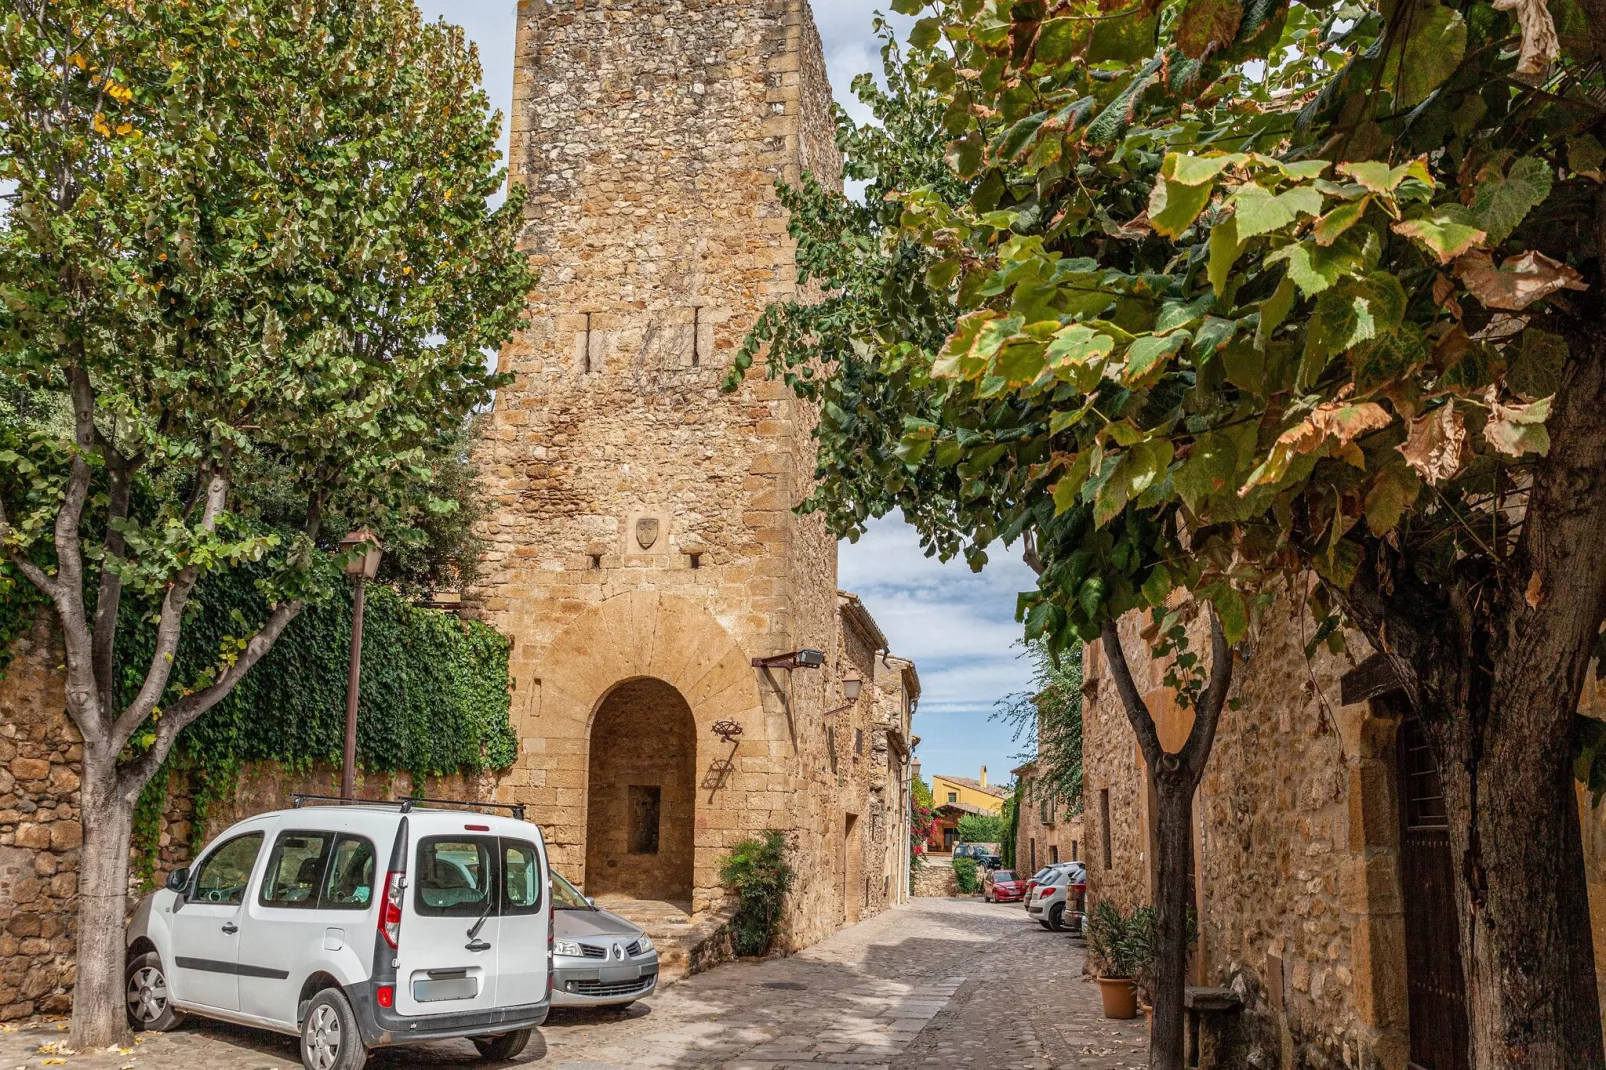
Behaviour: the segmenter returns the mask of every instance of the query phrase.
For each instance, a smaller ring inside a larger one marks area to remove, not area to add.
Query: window
[[[1102,842],[1103,865],[1107,869],[1112,866],[1112,840],[1110,824],[1111,820],[1110,794],[1108,789],[1100,789],[1100,819]]]
[[[1029,857],[1030,867],[1035,870],[1037,867],[1037,854],[1035,838],[1029,839]]]
[[[319,893],[328,860],[331,838],[328,834],[288,831],[277,836],[259,895],[259,902],[264,906],[283,908],[315,908],[318,904]]]
[[[854,755],[857,757],[863,755],[863,733],[862,729],[854,729]]]
[[[655,855],[659,853],[661,806],[661,786],[629,785],[628,790],[628,833],[629,853],[635,855]]]
[[[947,802],[951,804],[958,802],[958,796],[957,792],[949,792],[947,795]]]
[[[373,897],[375,853],[372,843],[365,838],[320,832],[288,831],[278,836],[269,860],[258,901],[264,906],[282,909],[366,909]]]
[[[227,841],[212,852],[197,868],[194,899],[201,902],[229,905],[242,903],[264,837],[263,833],[257,832],[243,835]]]
[[[1040,802],[1040,817],[1042,824],[1049,825],[1054,824],[1055,818],[1055,812],[1052,796],[1045,796]]]
[[[505,839],[501,841],[504,873],[502,915],[507,916],[536,914],[542,907],[542,876],[538,853],[534,845],[523,841]]]
[[[371,841],[361,837],[343,836],[337,838],[320,902],[320,909],[365,910],[372,901],[376,866],[375,849]]]
[[[416,910],[425,916],[476,917],[485,911],[490,899],[495,858],[495,841],[487,838],[432,837],[420,842]]]
[[[1051,865],[1059,863],[1059,851],[1057,845],[1049,845],[1049,861]]]
[[[1071,849],[1071,857],[1073,861],[1080,859],[1079,852],[1079,842],[1073,839]]]

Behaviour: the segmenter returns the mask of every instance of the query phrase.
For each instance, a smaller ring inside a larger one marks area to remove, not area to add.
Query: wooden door
[[[857,824],[857,815],[849,814],[845,816],[844,842],[843,919],[847,924],[857,923],[861,916],[863,902],[860,898],[864,883],[862,869],[863,850]]]
[[[1412,1063],[1420,1070],[1467,1070],[1469,1064],[1465,986],[1460,957],[1460,938],[1454,892],[1455,868],[1450,847],[1442,784],[1419,721],[1415,717],[1402,721],[1396,749],[1401,828],[1400,866],[1403,898]]]

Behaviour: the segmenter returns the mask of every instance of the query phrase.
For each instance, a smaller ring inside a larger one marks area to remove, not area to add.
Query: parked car
[[[650,937],[635,924],[598,906],[555,871],[551,872],[555,935],[553,969],[554,975],[552,1002],[556,1005],[598,1006],[625,1006],[654,992],[659,973],[659,956]]]
[[[1066,862],[1062,863],[1056,862],[1045,866],[1040,869],[1030,878],[1026,881],[1025,892],[1025,899],[1029,901],[1033,892],[1038,885],[1042,883],[1052,874],[1062,868],[1069,867],[1073,863]]]
[[[422,1040],[467,1037],[487,1060],[511,1060],[547,1017],[550,1003],[552,910],[545,845],[539,828],[522,820],[522,807],[511,817],[406,802],[339,806],[301,806],[312,797],[297,797],[296,808],[256,816],[230,827],[201,853],[195,866],[171,873],[165,888],[141,900],[127,930],[126,998],[128,1019],[135,1030],[168,1030],[191,1014],[298,1036],[306,1070],[361,1070],[371,1049]]]
[[[1025,881],[1016,877],[1012,871],[999,868],[988,871],[984,877],[982,884],[984,901],[1001,903],[1016,901],[1024,897]]]
[[[984,865],[989,858],[998,855],[999,845],[983,843],[962,843],[955,846],[952,855],[953,859],[968,858],[974,858],[980,865]]]
[[[1067,863],[1059,866],[1036,886],[1026,900],[1027,913],[1045,927],[1057,932],[1080,927],[1082,916],[1081,904],[1085,902],[1085,867],[1080,863]]]

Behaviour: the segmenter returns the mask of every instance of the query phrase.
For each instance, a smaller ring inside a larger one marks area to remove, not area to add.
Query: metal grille
[[[581,943],[580,946],[582,953],[585,958],[606,958],[607,954],[605,947],[596,945]]]
[[[646,974],[639,978],[620,982],[604,982],[593,980],[576,981],[571,983],[572,990],[577,994],[595,997],[608,997],[629,995],[645,991],[655,982],[656,972]]]
[[[632,941],[625,947],[626,953],[630,956],[635,956],[641,954],[641,949],[639,941]]]

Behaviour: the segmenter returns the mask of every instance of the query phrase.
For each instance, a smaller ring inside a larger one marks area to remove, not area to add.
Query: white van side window
[[[328,876],[320,902],[324,909],[366,909],[372,900],[376,866],[376,858],[374,844],[366,838],[342,835],[337,841],[331,858]]]
[[[264,836],[262,832],[253,832],[229,840],[214,850],[199,866],[195,881],[195,897],[197,901],[216,904],[233,905],[242,903]]]

